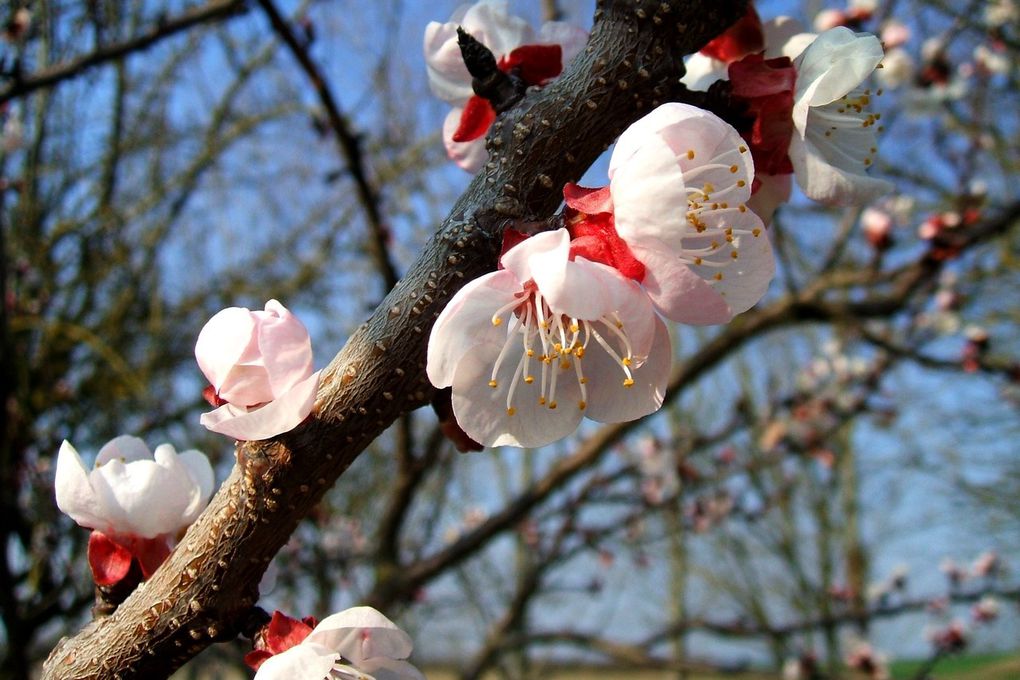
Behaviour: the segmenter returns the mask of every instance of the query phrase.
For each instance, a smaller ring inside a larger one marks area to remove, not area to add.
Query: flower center
[[[630,340],[619,316],[614,313],[592,320],[582,320],[554,312],[532,282],[528,282],[522,295],[496,311],[491,320],[494,326],[502,325],[507,315],[513,318],[507,337],[494,363],[488,383],[491,389],[503,388],[497,377],[505,362],[513,360],[513,356],[520,352],[506,395],[506,409],[509,416],[515,415],[521,399],[536,398],[538,405],[554,410],[558,408],[557,387],[562,380],[576,380],[581,395],[576,407],[583,411],[587,406],[589,380],[584,369],[584,359],[589,348],[597,346],[608,355],[621,372],[623,386],[628,387],[635,385],[632,370],[636,362]]]

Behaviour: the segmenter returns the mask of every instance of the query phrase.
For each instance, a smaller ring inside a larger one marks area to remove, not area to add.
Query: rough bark
[[[528,95],[496,121],[488,139],[489,163],[470,185],[408,273],[334,359],[324,374],[313,416],[296,430],[271,441],[240,443],[235,468],[209,506],[164,565],[110,616],[92,622],[74,637],[62,640],[44,665],[44,678],[164,678],[212,642],[230,639],[240,632],[258,598],[257,585],[267,565],[298,524],[363,449],[402,413],[427,403],[432,392],[424,373],[427,338],[434,319],[460,286],[495,267],[504,226],[514,220],[546,219],[560,203],[563,183],[576,180],[623,128],[660,103],[681,98],[682,56],[696,50],[742,13],[743,0],[702,1],[607,0],[598,4],[589,46],[553,85]]]

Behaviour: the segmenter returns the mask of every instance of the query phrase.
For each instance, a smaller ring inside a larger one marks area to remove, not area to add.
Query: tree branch
[[[53,86],[65,80],[75,78],[91,68],[148,48],[162,40],[201,24],[223,20],[247,12],[247,0],[212,0],[206,4],[190,9],[173,18],[163,19],[155,26],[143,34],[121,42],[99,48],[91,53],[70,61],[28,75],[14,74],[10,83],[0,90],[0,105],[15,98],[24,96],[36,90]]]

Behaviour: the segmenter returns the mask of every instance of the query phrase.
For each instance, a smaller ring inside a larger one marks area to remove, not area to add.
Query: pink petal
[[[492,322],[493,315],[499,308],[512,301],[515,295],[522,291],[521,284],[508,269],[484,275],[468,283],[459,290],[443,310],[433,326],[429,340],[427,354],[427,372],[430,382],[437,387],[447,387],[452,384],[457,363],[477,345],[484,343],[502,343],[506,336],[506,325],[494,326]],[[508,313],[502,324],[510,324],[511,317]]]
[[[532,259],[540,255],[547,255],[546,264],[553,263],[559,268],[564,267],[569,255],[569,248],[570,236],[566,229],[560,229],[552,231],[543,232],[524,240],[506,252],[501,259],[501,263],[504,268],[514,274],[519,282],[525,283],[536,275],[532,268]]]
[[[579,319],[598,319],[612,310],[609,288],[613,285],[621,284],[623,280],[612,268],[579,257],[572,263],[561,250],[543,253],[533,256],[530,261],[535,282],[540,292],[546,299],[551,309],[555,312]]]
[[[644,364],[632,371],[634,383],[631,387],[625,387],[623,382],[626,376],[620,366],[601,348],[592,348],[585,354],[584,363],[585,372],[588,377],[589,407],[585,416],[600,422],[625,422],[638,419],[656,411],[661,407],[668,383],[672,358],[672,350],[668,332],[663,322],[655,317],[655,335],[651,350]]]
[[[729,307],[721,295],[706,281],[693,272],[689,266],[677,258],[664,244],[652,242],[645,246],[633,246],[634,253],[646,266],[646,276],[642,284],[652,301],[662,314],[671,320],[687,324],[704,325],[724,323],[731,318]]]
[[[564,372],[555,365],[552,370],[559,370],[556,396],[557,408],[553,409],[539,403],[540,383],[538,376],[540,370],[536,365],[536,379],[530,386],[520,379],[511,405],[515,410],[514,415],[509,415],[507,409],[507,392],[516,371],[520,354],[510,356],[502,364],[496,377],[499,389],[492,389],[488,383],[502,344],[484,344],[466,354],[457,365],[453,383],[452,401],[455,417],[466,433],[478,442],[490,447],[507,445],[530,448],[541,446],[561,439],[575,431],[584,413],[579,407],[580,393],[573,367]]]
[[[403,659],[410,656],[413,646],[410,637],[385,616],[372,607],[362,606],[348,609],[325,618],[315,628],[308,640],[337,651],[347,660],[360,668],[366,659],[381,657],[393,659]]]
[[[195,348],[195,355],[200,368],[208,380],[218,391],[246,350],[252,339],[256,322],[249,310],[238,307],[230,307],[219,312],[210,319],[200,331]]]
[[[638,361],[643,361],[650,350],[654,339],[656,318],[652,303],[647,293],[637,283],[616,274],[613,281],[607,287],[609,296],[611,315],[617,317],[621,323],[620,330],[626,333],[633,353]]]
[[[56,464],[55,483],[56,502],[59,509],[80,525],[89,528],[105,528],[107,524],[104,509],[100,503],[90,483],[86,469],[77,451],[65,440],[60,447]]]
[[[456,24],[448,23],[430,22],[425,28],[423,49],[427,68],[428,81],[433,94],[440,99],[455,105],[461,105],[474,94],[471,85],[472,78],[465,65],[457,41]]]
[[[630,246],[644,239],[655,239],[677,249],[687,227],[686,215],[687,195],[683,175],[674,153],[659,139],[642,146],[625,162],[618,165],[612,175],[611,186],[615,215],[615,226],[618,233]],[[617,152],[613,153],[613,160],[617,158]]]
[[[446,117],[443,128],[443,139],[447,152],[448,157],[460,167],[470,173],[477,173],[484,165],[488,159],[484,137],[465,142],[453,142],[453,136],[459,128],[463,108],[454,108]]]
[[[274,399],[286,393],[294,386],[312,374],[313,362],[311,343],[308,332],[300,320],[275,300],[270,300],[265,307],[265,312],[256,312],[259,322],[257,327],[259,348],[263,363],[268,375]],[[249,404],[253,402],[241,402]]]
[[[506,0],[484,0],[469,7],[460,23],[465,30],[489,48],[497,59],[508,54],[519,45],[535,43],[533,30],[526,20],[509,13]]]
[[[271,438],[294,429],[310,414],[314,404],[320,372],[316,372],[296,385],[287,393],[259,408],[247,412],[230,404],[225,405],[211,412],[201,414],[200,423],[208,429],[241,440],[258,440]]]
[[[123,463],[128,463],[140,460],[152,460],[152,453],[148,447],[142,439],[129,435],[121,435],[108,442],[100,449],[95,462],[95,467],[99,467],[112,460],[119,460]]]
[[[758,175],[757,180],[759,181],[758,188],[746,202],[748,208],[760,217],[766,227],[770,224],[773,216],[779,206],[789,201],[792,187],[792,175],[786,174],[784,175]]]
[[[379,657],[364,660],[357,669],[368,674],[375,680],[426,680],[425,676],[409,662]]]
[[[731,315],[740,314],[754,305],[763,297],[775,273],[775,263],[768,232],[763,229],[760,219],[750,211],[731,216],[729,223],[736,230],[750,231],[760,229],[758,237],[747,233],[737,235],[733,244],[739,255],[738,259],[732,260],[723,271],[724,277],[722,281],[712,282],[715,289],[722,295],[729,307]]]

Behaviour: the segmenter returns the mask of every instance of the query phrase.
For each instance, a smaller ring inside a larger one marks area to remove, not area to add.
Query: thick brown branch
[[[214,22],[239,15],[247,10],[247,0],[212,0],[206,4],[188,10],[175,17],[164,19],[145,33],[125,41],[98,48],[93,52],[68,62],[62,63],[28,75],[16,74],[12,82],[0,90],[0,104],[40,89],[50,87],[63,81],[77,77],[91,68],[146,49],[167,38],[201,24]]]
[[[302,427],[275,440],[239,444],[235,470],[165,564],[109,617],[94,622],[53,650],[44,668],[45,678],[163,678],[213,641],[233,638],[258,598],[257,585],[266,566],[300,521],[363,449],[403,412],[426,403],[432,390],[424,375],[426,344],[432,322],[460,286],[495,267],[504,225],[509,219],[549,216],[560,202],[563,183],[576,180],[624,127],[657,105],[678,95],[683,56],[697,49],[743,12],[740,0],[708,3],[696,0],[601,1],[588,47],[555,84],[529,95],[496,120],[487,142],[490,158],[406,276],[325,370],[313,416]]]

